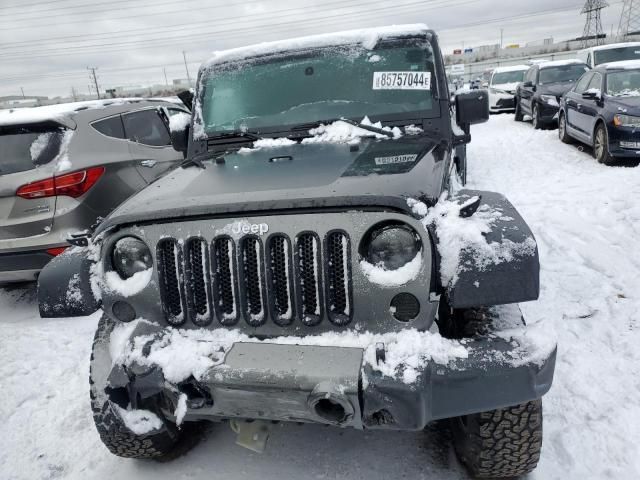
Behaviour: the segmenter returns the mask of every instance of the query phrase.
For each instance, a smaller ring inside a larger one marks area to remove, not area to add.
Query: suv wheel
[[[202,424],[194,423],[185,423],[180,429],[175,425],[166,419],[158,409],[145,405],[145,409],[156,415],[162,422],[161,426],[144,434],[136,434],[129,428],[121,417],[119,405],[113,401],[105,392],[106,378],[111,366],[109,347],[109,339],[115,325],[113,321],[103,316],[99,322],[94,339],[90,364],[90,396],[94,422],[102,442],[115,455],[127,458],[147,459],[149,458],[166,461],[176,458],[185,453],[199,441],[204,431]]]
[[[534,470],[539,460],[542,442],[542,400],[538,399],[524,404],[486,412],[458,417],[451,419],[455,451],[457,455],[473,477],[478,479],[491,478],[518,477]]]
[[[533,127],[537,130],[542,129],[542,124],[540,118],[539,106],[536,104],[534,104],[532,112],[532,123]]]
[[[606,127],[602,124],[599,124],[596,129],[594,137],[594,155],[598,162],[607,165],[611,165],[615,159],[610,155],[609,150],[608,135]]]
[[[558,126],[558,130],[559,138],[563,143],[568,144],[572,143],[572,139],[567,133],[566,115],[562,111],[559,116]]]
[[[522,122],[524,118],[524,116],[522,112],[520,103],[516,96],[515,113],[515,121],[518,122]]]

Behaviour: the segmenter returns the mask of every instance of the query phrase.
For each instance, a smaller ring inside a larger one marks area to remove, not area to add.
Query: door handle
[[[153,168],[157,163],[157,161],[155,160],[144,160],[140,162],[141,166],[143,166],[149,168]]]
[[[583,105],[581,104],[577,104],[577,109],[580,110],[581,109]]]

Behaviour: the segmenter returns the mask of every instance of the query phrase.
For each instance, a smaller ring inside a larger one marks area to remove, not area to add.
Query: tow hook
[[[263,453],[270,433],[271,422],[259,420],[248,421],[246,420],[230,420],[231,429],[236,433],[236,444],[243,447],[258,453]]]

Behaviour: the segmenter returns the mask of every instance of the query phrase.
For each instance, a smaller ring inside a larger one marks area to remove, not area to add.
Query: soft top
[[[587,65],[582,60],[576,59],[565,59],[567,60],[547,61],[539,64],[539,69],[546,69],[548,68],[564,66],[578,64],[582,64]]]
[[[25,124],[32,124],[52,121],[71,128],[75,128],[75,123],[71,118],[75,113],[87,110],[102,109],[113,106],[146,102],[165,102],[182,104],[179,99],[165,98],[117,98],[111,99],[75,102],[35,107],[0,110],[0,126],[18,125]]]
[[[424,24],[406,24],[355,30],[301,37],[271,42],[265,42],[252,45],[214,52],[212,57],[203,64],[203,69],[217,64],[286,51],[354,44],[360,44],[367,49],[373,49],[380,39],[396,37],[423,35],[430,29]]]
[[[514,65],[516,66],[495,67],[497,68],[493,69],[493,73],[503,73],[517,71],[522,71],[527,70],[532,67],[525,65]]]
[[[628,60],[624,61],[612,62],[598,66],[607,70],[631,70],[640,69],[640,60]]]

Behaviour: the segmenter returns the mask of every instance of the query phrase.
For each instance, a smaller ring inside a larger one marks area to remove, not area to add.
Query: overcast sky
[[[584,18],[579,12],[584,1],[572,0],[261,0],[0,0],[0,95],[20,95],[22,86],[26,95],[69,95],[72,87],[86,95],[89,83],[88,65],[98,67],[100,90],[116,86],[164,83],[164,66],[169,80],[186,77],[182,51],[186,52],[191,76],[195,76],[199,63],[215,50],[301,35],[391,24],[423,22],[438,31],[445,54],[456,48],[499,42],[500,28],[504,28],[504,44],[525,43],[553,36],[557,41],[577,37],[582,33]],[[613,25],[617,28],[622,1],[610,0],[610,6],[603,13],[604,30],[609,33]]]

